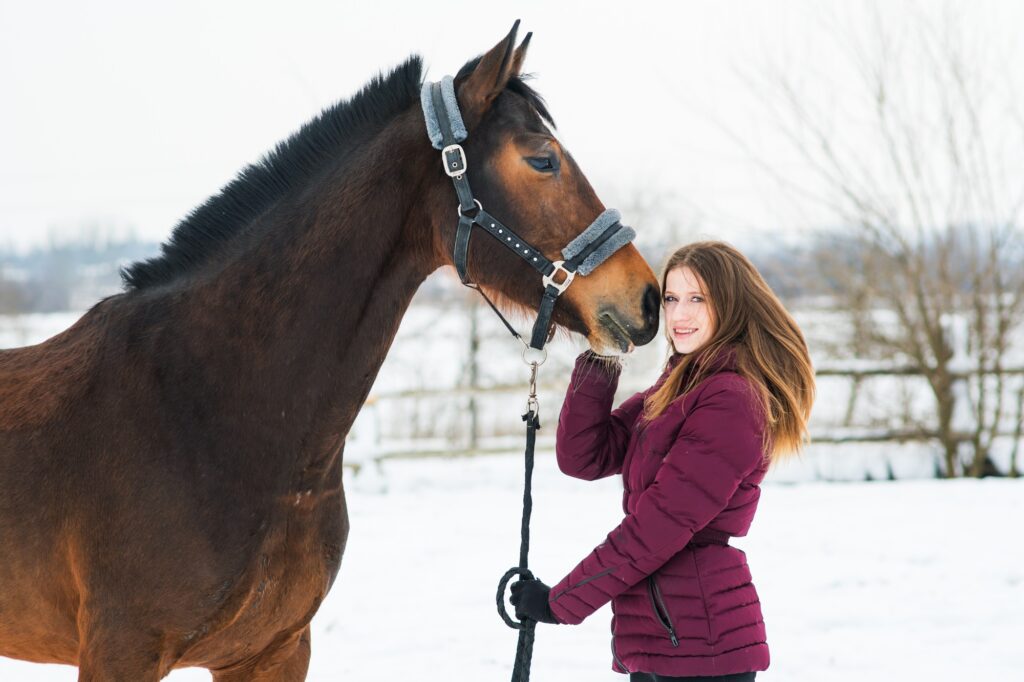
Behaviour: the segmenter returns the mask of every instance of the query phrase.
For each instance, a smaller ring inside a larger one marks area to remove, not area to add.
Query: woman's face
[[[667,330],[677,353],[690,354],[700,348],[712,337],[714,330],[714,322],[710,304],[697,276],[689,267],[684,266],[667,272],[665,290],[663,297]]]

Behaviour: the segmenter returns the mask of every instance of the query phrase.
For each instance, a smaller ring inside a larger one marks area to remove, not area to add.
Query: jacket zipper
[[[622,672],[629,673],[631,672],[623,663],[618,657],[615,648],[614,635],[611,641],[611,650],[615,664],[619,667]]]
[[[673,647],[679,647],[679,641],[674,628],[670,614],[665,604],[660,590],[653,575],[648,578],[648,592],[650,596],[653,609],[657,619],[662,626],[667,632]]]

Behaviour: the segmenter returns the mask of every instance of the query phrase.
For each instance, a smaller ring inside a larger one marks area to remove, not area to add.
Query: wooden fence
[[[522,447],[522,426],[518,418],[526,399],[528,388],[524,382],[472,388],[468,386],[434,389],[412,389],[371,394],[357,424],[357,432],[366,430],[367,420],[378,420],[368,429],[373,435],[359,439],[363,451],[373,460],[415,457],[458,457],[514,451]],[[864,368],[820,368],[815,372],[818,379],[846,379],[850,386],[842,421],[823,424],[812,421],[811,439],[814,444],[884,443],[893,444],[934,441],[939,437],[936,431],[915,426],[856,424],[857,402],[861,398],[858,387],[870,380],[884,377],[905,378],[924,377],[919,371],[911,367],[868,367]],[[433,409],[436,414],[423,416],[420,421],[435,422],[438,405],[463,416],[454,420],[458,427],[452,428],[449,418],[449,433],[427,429],[418,435],[406,433],[397,438],[389,431],[385,414],[387,407],[406,402],[410,411]],[[543,383],[537,387],[542,403],[541,415],[543,427],[538,436],[538,449],[554,449],[554,425],[566,386],[562,383]],[[1021,425],[1024,420],[1024,381],[1022,381],[1012,410],[1017,416],[1009,428],[1001,429],[997,436],[1014,439],[1015,451],[1022,437]],[[497,413],[499,429],[490,431],[485,428],[479,412],[484,409]],[[962,381],[977,376],[977,372],[951,372],[952,379]],[[1005,375],[1024,376],[1024,366],[1002,370]],[[964,442],[970,442],[974,434],[965,430],[953,435]]]

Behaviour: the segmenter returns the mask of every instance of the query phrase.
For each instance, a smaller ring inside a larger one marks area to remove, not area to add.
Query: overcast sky
[[[764,142],[762,149],[772,150],[772,132],[739,74],[773,63],[792,70],[813,69],[835,84],[849,77],[836,56],[824,20],[861,23],[864,5],[850,2],[586,2],[522,1],[510,3],[375,0],[314,2],[33,2],[0,0],[0,246],[25,246],[101,228],[103,234],[132,232],[146,239],[163,239],[187,212],[324,107],[353,94],[367,79],[416,52],[424,57],[431,80],[455,71],[468,59],[493,46],[520,17],[523,31],[535,32],[525,70],[537,74],[535,86],[548,101],[564,141],[607,204],[629,209],[627,198],[643,187],[653,204],[642,218],[697,222],[702,235],[726,238],[743,245],[779,234],[794,236],[824,216],[797,209],[730,138],[730,134]],[[1024,25],[1024,2],[965,2],[960,7],[981,34],[1012,41]],[[903,2],[885,3],[884,20],[898,22],[910,10]],[[789,162],[780,153],[777,163],[784,170]],[[836,97],[811,90],[808,97]]]

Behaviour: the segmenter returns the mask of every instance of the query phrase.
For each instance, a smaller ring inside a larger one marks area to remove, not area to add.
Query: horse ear
[[[509,79],[517,73],[525,53],[525,47],[529,40],[529,34],[519,50],[514,50],[516,37],[520,22],[518,19],[506,37],[481,57],[475,68],[458,88],[458,97],[462,116],[467,127],[472,128],[478,123],[496,98],[504,89]]]
[[[532,37],[532,32],[528,32],[520,45],[515,50],[510,70],[510,77],[520,75],[522,72],[522,68],[530,41]]]

